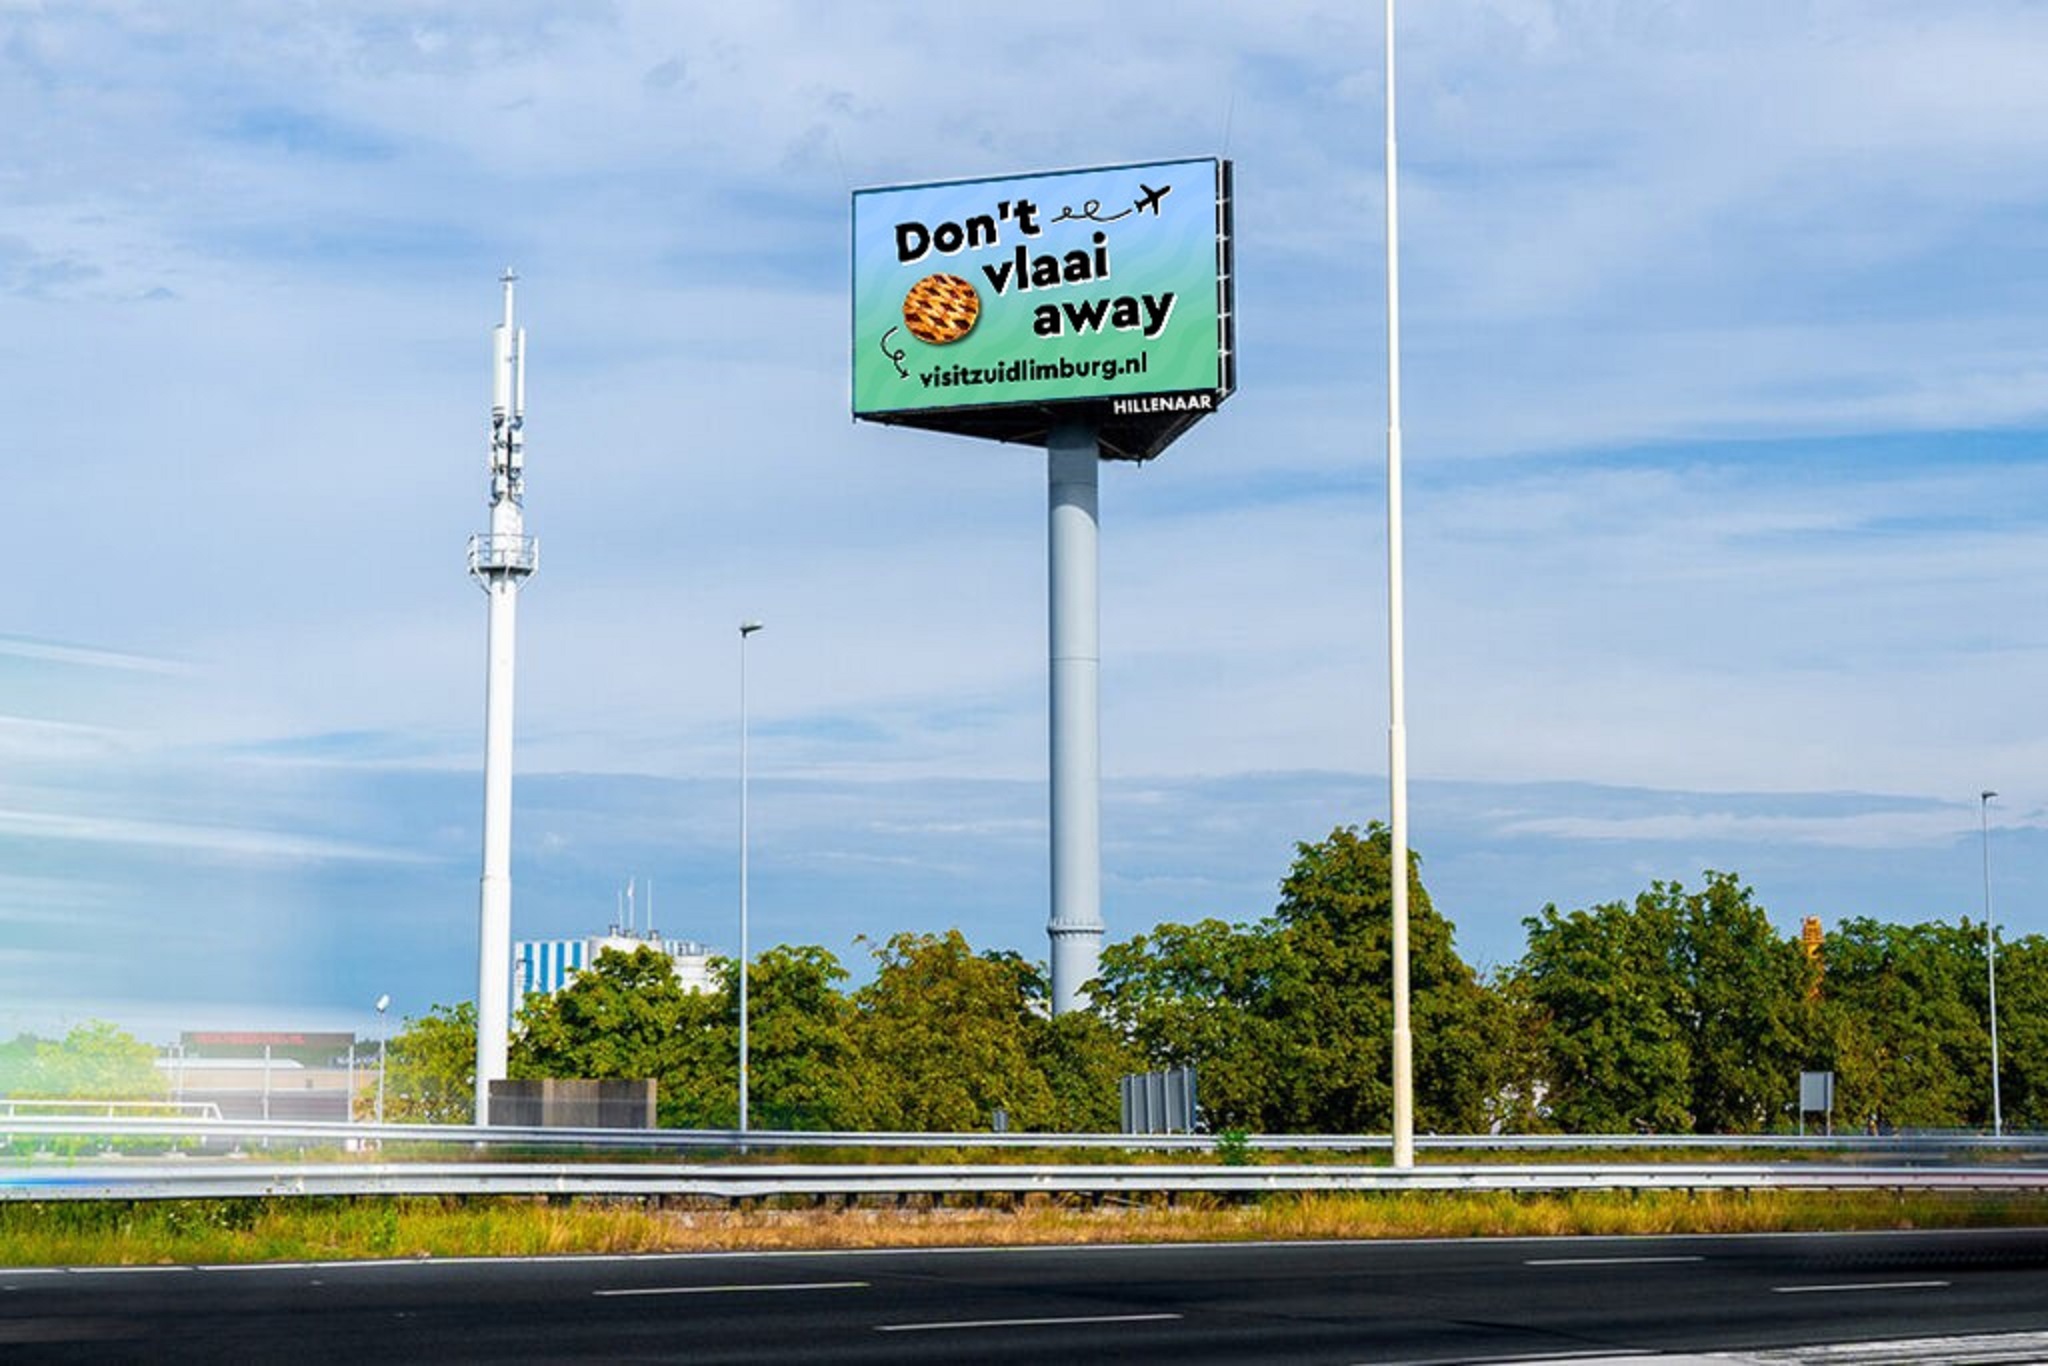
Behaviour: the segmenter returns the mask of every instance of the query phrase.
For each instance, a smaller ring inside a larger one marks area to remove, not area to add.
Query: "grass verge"
[[[382,1258],[889,1247],[1423,1237],[1672,1234],[2048,1225],[2048,1197],[1820,1192],[1653,1192],[1312,1194],[1229,1204],[1204,1200],[1092,1206],[1033,1196],[1002,1207],[717,1208],[627,1200],[556,1203],[534,1198],[325,1198],[0,1204],[0,1266],[184,1264]]]

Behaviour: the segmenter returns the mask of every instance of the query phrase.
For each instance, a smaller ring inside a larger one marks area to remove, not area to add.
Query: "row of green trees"
[[[1048,1016],[1045,983],[1037,968],[1011,952],[975,953],[957,931],[939,935],[902,934],[874,947],[875,973],[868,985],[846,992],[847,972],[830,952],[816,947],[776,947],[756,956],[749,978],[750,1123],[765,1128],[947,1131],[986,1128],[1000,1109],[1015,1128],[1063,1132],[1116,1127],[1118,1077],[1140,1063],[1140,1056],[1095,1015]],[[643,948],[631,954],[609,951],[558,994],[528,997],[518,1017],[509,1059],[512,1077],[657,1078],[659,1123],[673,1127],[731,1127],[737,1122],[737,965],[720,964],[720,989],[700,994],[683,990],[664,955]],[[399,1120],[465,1122],[470,1116],[475,1033],[474,1007],[466,1002],[411,1021],[390,1043],[386,1115]]]
[[[60,1041],[24,1034],[0,1044],[0,1095],[18,1099],[157,1099],[169,1089],[155,1063],[156,1050],[110,1022],[94,1020],[74,1025]]]
[[[762,1128],[949,1130],[985,1128],[1000,1109],[1015,1129],[1075,1131],[1116,1127],[1118,1076],[1152,1067],[1193,1065],[1211,1128],[1277,1132],[1384,1132],[1391,1118],[1389,837],[1379,824],[1300,846],[1272,914],[1255,921],[1168,924],[1104,950],[1092,1011],[1050,1018],[1043,974],[1013,952],[975,952],[959,933],[899,935],[875,946],[872,979],[848,992],[846,969],[822,947],[779,947],[757,957],[750,974],[751,1119]],[[1836,1124],[1863,1128],[1988,1126],[1991,1054],[1982,925],[1845,920],[1826,935],[1817,958],[1777,930],[1737,877],[1709,872],[1698,889],[1658,882],[1632,900],[1529,917],[1525,955],[1484,977],[1463,961],[1411,862],[1410,931],[1417,1125],[1426,1131],[1755,1132],[1794,1127],[1800,1071],[1837,1073]],[[713,993],[683,992],[658,954],[608,954],[564,991],[525,1003],[510,1058],[514,1077],[657,1078],[663,1125],[728,1126],[736,1120],[737,1019],[734,964]],[[2035,935],[1999,947],[2003,1115],[2014,1128],[2048,1123],[2048,944]],[[391,1045],[389,1113],[411,1119],[466,1120],[475,1020],[466,1004],[413,1020]]]

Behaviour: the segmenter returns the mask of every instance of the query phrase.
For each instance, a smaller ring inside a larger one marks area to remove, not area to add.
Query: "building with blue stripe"
[[[647,947],[668,957],[679,983],[686,991],[705,992],[714,986],[709,948],[693,941],[665,939],[657,933],[627,933],[614,926],[604,935],[570,939],[519,941],[515,946],[516,978],[521,998],[535,993],[554,994],[569,985],[577,973],[590,967],[605,949],[629,954]]]

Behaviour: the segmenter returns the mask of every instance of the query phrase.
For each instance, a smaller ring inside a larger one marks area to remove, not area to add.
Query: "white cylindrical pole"
[[[738,998],[738,1129],[744,1134],[749,1128],[750,1075],[749,1036],[749,993],[750,957],[749,930],[749,785],[748,718],[746,676],[747,642],[750,636],[763,628],[763,622],[748,621],[739,626],[740,738],[740,859]]]
[[[382,1125],[385,1118],[386,1067],[388,1044],[388,1033],[385,1014],[389,1004],[388,993],[379,997],[376,1003],[379,1028],[378,1071],[374,1117],[377,1124]]]
[[[489,1087],[507,1075],[512,968],[510,932],[510,863],[516,607],[519,587],[537,566],[537,546],[523,531],[523,426],[525,331],[514,326],[514,273],[508,269],[502,277],[504,319],[493,331],[493,393],[489,459],[491,497],[488,533],[471,539],[470,568],[488,596],[483,849],[479,902],[479,949],[474,1115],[477,1124],[489,1124]]]
[[[1414,1162],[1412,1044],[1409,1001],[1407,760],[1405,722],[1405,695],[1400,342],[1394,0],[1385,0],[1385,168],[1388,385],[1387,483],[1389,626],[1390,911],[1392,924],[1392,1002],[1393,1164],[1398,1168],[1411,1168]]]
[[[1083,986],[1097,975],[1102,940],[1100,831],[1098,494],[1100,457],[1097,434],[1092,426],[1065,423],[1049,432],[1050,891],[1051,1008],[1057,1014],[1084,1007]]]
[[[1984,908],[1988,981],[1988,1006],[1991,1050],[1991,1084],[1994,1136],[2002,1138],[2002,1110],[1997,999],[1996,954],[1996,937],[1993,925],[1988,836],[1988,802],[1999,794],[1991,789],[1980,793],[1980,823],[1983,871]]]
[[[482,872],[480,882],[478,1006],[478,1050],[475,1080],[475,1123],[489,1123],[489,1082],[506,1077],[509,1052],[512,758],[517,581],[505,574],[487,581],[488,601],[485,788]]]

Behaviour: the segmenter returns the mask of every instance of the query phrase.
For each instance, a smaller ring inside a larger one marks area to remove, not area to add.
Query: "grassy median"
[[[1207,1198],[1096,1204],[1034,1196],[992,1206],[921,1202],[910,1205],[731,1209],[680,1202],[586,1199],[565,1203],[527,1197],[304,1198],[0,1204],[0,1266],[193,1264],[560,1254],[1207,1241],[1658,1234],[2048,1225],[2048,1197],[1826,1192],[1646,1192],[1312,1194],[1227,1203]]]

